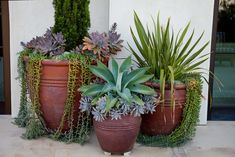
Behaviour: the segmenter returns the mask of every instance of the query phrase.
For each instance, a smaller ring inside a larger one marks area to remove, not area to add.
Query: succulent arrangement
[[[93,32],[89,34],[89,37],[84,37],[83,41],[84,48],[83,46],[82,50],[92,51],[93,53],[93,54],[97,55],[99,59],[103,59],[110,56],[112,54],[117,54],[118,51],[121,51],[123,40],[120,39],[120,33],[119,35],[116,31],[117,25],[118,24],[114,23],[108,33],[104,32],[102,33],[97,32]]]
[[[116,61],[112,58],[109,63],[113,70],[109,70],[102,62],[98,62],[97,66],[91,66],[89,67],[92,73],[106,82],[104,83],[98,82],[88,85],[83,86],[79,89],[83,95],[80,101],[80,108],[82,112],[86,111],[92,113],[96,121],[101,121],[109,116],[113,119],[120,119],[122,115],[130,114],[135,116],[139,116],[146,113],[155,111],[155,91],[151,88],[143,84],[144,83],[153,77],[153,75],[148,75],[144,74],[150,69],[146,67],[137,69],[131,71],[130,69],[132,65],[131,61],[131,57],[126,58],[120,66],[119,66]]]
[[[34,38],[30,41],[26,43],[22,42],[21,43],[22,46],[27,49],[32,51],[32,53],[39,53],[49,57],[52,57],[64,53],[65,49],[65,40],[62,33],[54,33],[52,32],[52,28],[48,29],[47,29],[46,33],[42,36],[38,36]]]

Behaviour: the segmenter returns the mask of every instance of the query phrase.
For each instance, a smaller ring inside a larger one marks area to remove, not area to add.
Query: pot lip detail
[[[147,81],[145,84],[150,87],[157,89],[160,89],[160,85],[161,84],[157,83],[151,81]],[[174,89],[183,90],[181,89],[185,90],[186,88],[186,84],[182,84],[184,83],[180,84],[174,84]],[[169,89],[172,87],[168,84],[166,84],[165,87],[165,89]]]

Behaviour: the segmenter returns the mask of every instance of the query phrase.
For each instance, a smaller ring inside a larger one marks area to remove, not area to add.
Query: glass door
[[[235,120],[235,0],[220,0],[219,5],[218,20],[216,38],[215,62],[214,65],[214,74],[219,78],[223,85],[220,90],[216,81],[214,81],[213,88],[212,104],[211,113],[211,120]]]

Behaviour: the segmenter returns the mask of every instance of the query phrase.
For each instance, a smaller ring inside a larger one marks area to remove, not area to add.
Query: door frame
[[[214,6],[213,21],[212,32],[211,43],[211,47],[210,64],[210,72],[214,73],[215,63],[216,44],[216,40],[217,26],[218,20],[219,4],[219,0],[214,0]],[[209,82],[208,99],[209,97],[208,106],[208,110],[207,119],[210,120],[211,120],[211,109],[213,101],[212,99],[213,93],[213,85],[214,81],[213,76],[211,73],[209,78]]]
[[[5,102],[4,109],[4,114],[11,114],[11,84],[10,65],[10,37],[9,13],[9,9],[8,0],[4,0],[6,1],[1,1],[2,17],[2,28],[3,46],[3,62],[4,68],[3,66],[4,79],[3,77],[4,85],[4,98]]]

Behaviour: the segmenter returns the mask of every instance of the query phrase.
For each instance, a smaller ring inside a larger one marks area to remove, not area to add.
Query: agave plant
[[[189,29],[190,23],[181,31],[179,31],[175,37],[174,30],[170,31],[170,19],[169,17],[166,26],[161,26],[160,24],[159,13],[156,22],[153,18],[153,22],[154,28],[151,32],[148,27],[145,29],[143,25],[136,13],[134,13],[134,20],[137,36],[134,32],[132,28],[130,28],[131,34],[137,48],[137,52],[133,47],[129,45],[130,50],[137,60],[139,67],[150,67],[149,73],[154,74],[155,79],[160,81],[161,98],[163,101],[164,97],[164,88],[166,83],[171,85],[171,95],[173,96],[175,80],[182,80],[185,75],[191,73],[196,72],[202,68],[198,67],[208,59],[207,55],[202,54],[203,51],[207,46],[209,42],[206,43],[201,47],[196,50],[197,45],[201,40],[204,33],[203,33],[192,43],[194,35],[194,30],[186,40],[186,35]]]
[[[96,56],[97,54],[98,58],[102,60],[104,58],[108,57],[112,54],[116,54],[119,51],[121,51],[123,40],[120,40],[120,34],[117,34],[116,29],[117,25],[115,22],[108,33],[104,32],[103,33],[95,32],[90,33],[89,37],[84,37],[83,42],[84,47],[83,48],[84,52],[85,50],[92,51]]]
[[[110,116],[114,119],[121,118],[121,115],[129,114],[133,114],[134,116],[138,116],[147,112],[153,112],[155,107],[154,104],[155,99],[154,97],[156,93],[153,89],[143,84],[143,83],[147,81],[153,77],[153,75],[148,75],[144,74],[150,69],[147,67],[145,67],[130,71],[131,65],[131,57],[129,57],[123,61],[123,63],[119,66],[116,61],[112,58],[109,63],[113,70],[109,70],[104,64],[99,61],[98,62],[97,66],[90,66],[91,72],[105,81],[105,83],[94,83],[90,85],[83,86],[79,89],[82,92],[83,96],[80,102],[80,109],[83,111],[88,111],[92,110],[92,114],[94,115],[95,119],[99,121],[103,120],[106,116]]]

